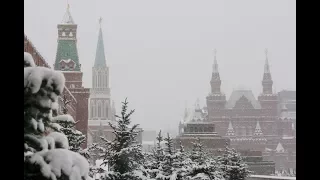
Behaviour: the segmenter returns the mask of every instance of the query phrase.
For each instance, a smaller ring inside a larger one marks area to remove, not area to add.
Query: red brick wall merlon
[[[29,39],[28,39],[26,35],[24,35],[24,52],[27,52],[31,54],[34,60],[36,65],[39,66],[46,67],[50,68],[50,67],[45,60],[41,55],[36,49]]]

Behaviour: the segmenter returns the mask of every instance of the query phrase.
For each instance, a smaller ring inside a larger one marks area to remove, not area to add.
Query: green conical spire
[[[103,37],[102,33],[101,24],[102,18],[99,19],[100,26],[98,40],[97,44],[96,55],[95,60],[94,67],[102,66],[106,66],[106,61],[104,49]]]

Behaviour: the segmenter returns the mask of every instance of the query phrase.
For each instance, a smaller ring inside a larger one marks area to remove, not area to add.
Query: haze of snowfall
[[[122,103],[122,109],[120,114],[114,116],[114,121],[108,122],[114,137],[111,141],[103,136],[99,137],[100,141],[92,144],[85,148],[81,145],[86,144],[86,136],[76,129],[76,125],[80,120],[76,120],[68,113],[68,106],[72,101],[63,93],[66,83],[66,79],[63,72],[50,69],[46,67],[36,66],[32,56],[25,52],[24,57],[24,180],[40,179],[87,180],[91,179],[114,180],[144,179],[149,180],[189,180],[193,179],[216,180],[241,180],[251,175],[247,165],[243,161],[240,154],[226,144],[219,155],[214,155],[206,151],[200,138],[194,139],[191,151],[185,151],[183,144],[179,142],[179,148],[175,147],[173,138],[168,134],[162,134],[160,129],[156,139],[156,144],[152,152],[143,152],[141,144],[137,142],[137,137],[141,131],[138,124],[131,124],[130,118],[134,111],[128,109],[128,102],[126,98]],[[70,67],[70,63],[74,66],[69,70],[80,70],[80,65],[76,54],[75,61],[66,60],[55,64],[55,69]],[[102,33],[100,27],[97,55],[97,59],[105,59],[103,48]],[[59,32],[60,40],[57,49],[71,42],[70,47],[76,46],[64,34]],[[66,15],[67,21],[59,26],[76,27],[68,9]],[[96,159],[103,160],[100,165],[95,164]],[[109,68],[105,67],[106,74]],[[67,59],[69,57],[58,57]],[[101,61],[104,66],[105,62]]]

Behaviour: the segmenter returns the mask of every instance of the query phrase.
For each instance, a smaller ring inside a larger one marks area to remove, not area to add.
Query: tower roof
[[[255,109],[261,109],[261,105],[260,104],[255,98],[252,91],[250,90],[234,90],[231,95],[226,105],[227,108],[233,108],[238,100],[243,96],[247,98]]]
[[[271,81],[272,79],[270,69],[268,58],[268,49],[265,50],[266,58],[264,68],[264,73],[263,80],[267,80]]]
[[[219,73],[217,60],[216,55],[217,51],[218,50],[214,49],[214,61],[213,65],[212,76],[211,81],[216,81],[214,80],[219,81],[220,81],[220,77]]]
[[[230,120],[229,123],[227,131],[226,136],[230,137],[231,136],[235,136],[235,133],[233,128],[232,123]]]
[[[285,151],[281,143],[279,142],[276,148],[276,152],[284,152]]]
[[[214,50],[214,58],[213,69],[213,73],[219,73],[218,70],[218,65],[216,57],[217,50],[215,48]]]
[[[255,128],[254,136],[263,136],[262,130],[261,129],[259,121],[258,120]]]
[[[100,18],[99,21],[100,25],[98,39],[97,45],[96,54],[95,60],[94,67],[102,66],[106,66],[106,61],[104,49],[104,45],[102,31],[101,24],[102,18]]]
[[[70,12],[70,8],[69,4],[68,4],[66,12],[63,17],[63,19],[61,23],[62,24],[75,24]]]

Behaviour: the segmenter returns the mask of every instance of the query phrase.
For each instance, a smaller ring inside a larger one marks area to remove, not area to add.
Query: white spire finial
[[[214,60],[213,69],[213,73],[218,73],[218,65],[216,57],[217,51],[216,49],[213,50],[214,54]]]
[[[268,49],[266,47],[265,51],[266,57],[268,60]]]
[[[101,27],[102,21],[102,17],[100,17],[99,20],[100,27]]]
[[[63,24],[74,24],[74,22],[70,12],[70,5],[67,0],[67,10],[63,18],[62,23]]]
[[[265,62],[264,73],[270,73],[270,71],[268,59],[268,49],[266,48],[265,50],[266,58]]]
[[[67,1],[67,8],[69,11],[70,6],[68,0]]]

